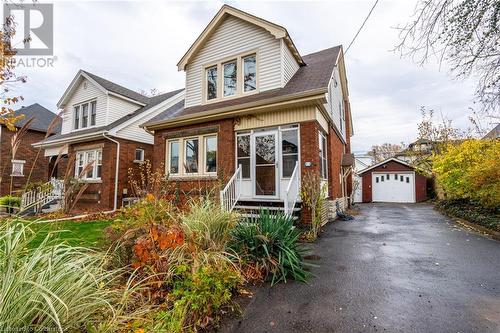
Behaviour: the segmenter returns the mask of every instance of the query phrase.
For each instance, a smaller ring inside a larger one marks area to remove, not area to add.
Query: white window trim
[[[72,107],[71,115],[72,127],[72,131],[78,131],[85,130],[91,128],[97,127],[97,99],[93,99],[85,102],[74,104]],[[94,125],[91,125],[91,105],[94,101],[96,104],[96,120]],[[87,121],[87,126],[82,128],[83,116],[82,106],[87,105],[88,114]],[[79,107],[78,111],[79,117],[78,122],[79,120],[78,129],[75,128],[75,108]]]
[[[217,172],[219,169],[219,152],[217,148],[216,166],[216,172],[205,172],[206,162],[206,138],[215,137],[217,142],[217,147],[218,149],[218,137],[217,133],[211,133],[195,136],[190,136],[166,140],[165,169],[165,174],[167,174],[173,178],[188,178],[211,177],[217,177]],[[194,173],[187,173],[185,170],[185,158],[186,140],[198,139],[198,172]],[[178,173],[170,173],[171,168],[170,147],[172,142],[179,142],[179,158]]]
[[[320,147],[323,138],[324,140],[324,145],[323,147],[325,159],[325,177],[320,173],[320,178],[323,180],[328,180],[328,148],[327,150],[328,145],[327,138],[323,132],[319,131],[318,134],[318,140],[319,138],[318,144],[318,148]],[[319,155],[320,161],[320,171],[321,171],[322,164],[323,162],[322,157],[323,156]],[[318,149],[318,155],[320,153],[320,149]]]
[[[260,73],[259,69],[260,59],[258,50],[251,50],[246,52],[222,59],[218,61],[206,64],[202,66],[203,72],[201,77],[203,77],[202,88],[202,99],[204,104],[208,104],[218,102],[229,99],[237,98],[258,93],[260,89],[259,79],[260,77]],[[237,72],[237,88],[235,94],[227,96],[223,95],[224,91],[223,66],[224,64],[236,60]],[[253,55],[255,55],[256,67],[256,88],[255,90],[244,92],[244,76],[243,59]],[[207,70],[214,67],[217,67],[217,97],[212,99],[208,99],[207,92]]]
[[[134,158],[133,162],[136,163],[143,163],[145,159],[145,150],[141,148],[136,148],[134,152]],[[137,151],[141,150],[139,151],[141,151],[141,159],[135,159]]]
[[[280,161],[280,176],[282,180],[290,179],[292,177],[285,177],[283,174],[284,169],[283,164],[283,156],[285,156],[283,153],[282,146],[282,133],[286,131],[296,131],[297,133],[297,142],[298,146],[297,153],[287,153],[286,156],[288,156],[297,155],[297,161],[300,167],[300,155],[301,157],[300,150],[300,127],[288,128],[281,128],[280,126],[279,133],[279,137],[280,145],[279,143]]]
[[[11,174],[12,177],[24,177],[24,164],[27,162],[24,160],[18,160],[12,159],[14,160],[11,160],[12,165]],[[18,174],[16,174],[12,171],[14,171],[14,165],[16,164],[21,166],[20,171],[22,171]]]
[[[76,152],[75,167],[74,173],[75,177],[81,181],[88,182],[97,181],[101,181],[101,177],[97,177],[98,161],[98,156],[100,153],[101,159],[101,174],[102,172],[102,161],[103,157],[102,153],[102,149],[98,148],[100,149],[82,150]],[[86,173],[80,178],[79,166],[78,164],[80,155],[84,155],[83,164],[83,169],[89,163],[88,159],[88,153],[94,152],[93,174],[92,178],[87,177]]]

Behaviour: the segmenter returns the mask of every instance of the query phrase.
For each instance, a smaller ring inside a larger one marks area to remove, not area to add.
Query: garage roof
[[[358,174],[360,175],[365,173],[380,166],[392,161],[408,167],[412,169],[415,169],[411,165],[405,162],[393,157],[385,160],[360,171]]]

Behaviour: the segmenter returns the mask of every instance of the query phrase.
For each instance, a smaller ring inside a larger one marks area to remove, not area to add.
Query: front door
[[[278,176],[278,163],[277,159],[278,145],[278,131],[268,131],[264,132],[258,132],[253,135],[254,159],[254,180],[253,184],[255,197],[259,197],[276,198],[279,194],[277,190]]]

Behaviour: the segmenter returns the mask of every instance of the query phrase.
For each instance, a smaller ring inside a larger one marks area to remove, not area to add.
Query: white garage
[[[411,203],[416,202],[415,197],[415,176],[414,172],[372,172],[372,202],[390,202]]]
[[[367,168],[357,174],[362,179],[361,184],[361,196],[362,202],[381,202],[412,203],[425,201],[427,196],[426,191],[427,181],[426,177],[420,174],[410,165],[403,161],[394,158],[390,158]]]

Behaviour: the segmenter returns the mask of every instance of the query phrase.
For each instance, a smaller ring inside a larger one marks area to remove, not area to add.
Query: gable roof
[[[148,101],[148,104],[138,109],[131,113],[127,114],[115,121],[106,126],[102,126],[89,128],[84,130],[62,134],[57,135],[50,137],[44,141],[44,144],[48,144],[59,141],[88,135],[90,136],[93,134],[98,134],[112,130],[124,124],[128,121],[139,116],[149,110],[164,102],[178,94],[182,92],[185,89],[178,89],[173,91],[165,93],[149,98],[146,97]]]
[[[242,109],[249,106],[262,105],[277,101],[291,100],[300,96],[320,95],[327,92],[330,79],[334,68],[342,51],[342,45],[333,47],[304,56],[305,66],[301,66],[284,87],[246,96],[203,105],[198,105],[186,108],[182,105],[175,105],[166,110],[150,120],[144,126],[148,127],[157,126],[182,119],[197,117],[204,114],[213,113],[219,114],[228,110],[233,110]]]
[[[91,82],[95,84],[99,89],[106,93],[110,93],[131,101],[143,106],[149,102],[149,98],[139,93],[120,85],[84,70],[80,69],[75,76],[70,84],[65,91],[63,95],[57,104],[60,108],[69,97],[73,91],[77,86],[77,84],[82,77],[87,79]]]
[[[47,132],[51,123],[53,122],[55,118],[59,118],[59,120],[54,122],[53,127],[52,125],[51,133],[60,133],[62,120],[59,116],[37,103],[28,106],[24,106],[19,109],[14,111],[14,115],[23,114],[25,117],[14,124],[18,128],[23,126],[31,119],[33,119],[30,124],[29,129],[38,131],[43,132]]]
[[[491,139],[500,138],[500,124],[497,124],[494,128],[483,137],[485,139]]]
[[[290,49],[297,62],[301,65],[305,64],[293,42],[285,28],[281,26],[245,12],[225,4],[221,8],[187,51],[177,64],[179,72],[180,71],[184,70],[186,66],[194,55],[211,35],[225,18],[229,15],[236,17],[260,27],[266,30],[278,39],[283,38],[285,42]]]
[[[369,167],[358,172],[359,176],[360,175],[389,162],[395,162],[410,168],[413,169],[414,169],[414,167],[407,163],[403,161],[396,158],[392,157],[375,164]]]

